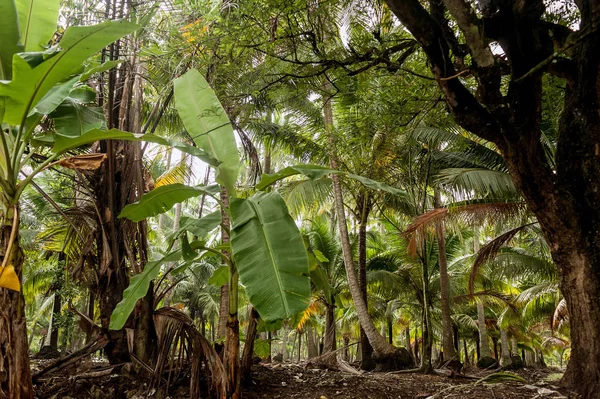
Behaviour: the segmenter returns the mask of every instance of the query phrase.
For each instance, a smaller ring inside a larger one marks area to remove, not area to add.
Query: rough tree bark
[[[438,250],[438,260],[440,279],[440,292],[441,302],[442,324],[442,343],[445,362],[447,362],[448,368],[458,371],[462,368],[457,352],[454,345],[453,334],[453,322],[451,317],[450,300],[450,280],[448,272],[446,252],[445,235],[443,221],[437,220],[435,227]],[[434,188],[434,206],[439,209],[442,205],[441,200],[441,195],[438,188]]]
[[[406,350],[402,351],[387,342],[384,337],[379,334],[368,311],[367,305],[363,298],[358,279],[349,236],[339,175],[333,174],[331,178],[333,183],[334,199],[343,256],[349,287],[361,326],[364,330],[373,349],[373,358],[381,370],[402,368],[412,365],[412,360]],[[333,128],[333,117],[330,99],[324,103],[324,117],[326,130],[328,137],[330,166],[333,170],[338,168],[335,149],[335,142]]]
[[[33,398],[33,391],[29,360],[29,352],[25,314],[25,303],[22,291],[18,292],[0,287],[0,398],[28,399]],[[5,207],[8,211],[3,217],[3,224],[0,228],[0,234],[2,253],[2,264],[13,266],[20,282],[22,282],[23,253],[19,244],[19,211],[18,206],[5,202]]]
[[[515,184],[522,192],[530,209],[536,216],[560,273],[562,291],[568,305],[571,327],[571,358],[561,384],[588,398],[600,397],[600,241],[599,236],[600,218],[600,31],[597,27],[600,4],[599,0],[582,0],[574,2],[580,11],[579,32],[573,32],[567,27],[548,22],[543,17],[547,6],[540,0],[526,2],[491,0],[478,16],[471,3],[463,0],[445,0],[444,4],[463,33],[473,63],[468,70],[457,71],[441,27],[417,0],[386,0],[389,7],[420,44],[428,58],[430,67],[454,118],[463,128],[497,145],[503,155]],[[545,72],[565,79],[564,106],[560,118],[555,167],[549,162],[540,141],[541,133],[543,88],[542,79]],[[476,80],[477,90],[475,94],[458,79],[458,74],[470,73]],[[504,52],[505,58],[494,57],[489,42],[498,42]],[[502,93],[501,74],[510,75],[507,94]]]

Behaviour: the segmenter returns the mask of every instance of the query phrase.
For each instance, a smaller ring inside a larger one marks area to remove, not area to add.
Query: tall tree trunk
[[[336,348],[336,331],[335,310],[334,297],[330,298],[331,303],[326,303],[326,312],[325,329],[324,338],[323,353],[328,353],[334,351]]]
[[[477,302],[478,325],[479,335],[479,359],[486,357],[491,357],[489,342],[485,320],[485,313],[483,304],[479,299]]]
[[[373,349],[374,357],[377,362],[382,364],[384,368],[406,367],[406,364],[397,365],[396,362],[399,355],[399,351],[385,340],[377,331],[370,315],[359,284],[348,231],[342,192],[339,175],[333,174],[331,177],[333,183],[334,201],[338,223],[339,234],[341,241],[342,251],[349,287],[360,323],[366,334]],[[335,145],[333,118],[332,108],[330,98],[324,103],[324,113],[325,129],[328,137],[330,166],[333,169],[338,169]]]
[[[318,356],[318,349],[316,341],[315,332],[314,328],[312,326],[308,325],[306,329],[307,343],[307,358],[310,359],[315,357]]]
[[[421,266],[422,264],[423,286],[422,321],[422,344],[420,369],[422,373],[429,374],[434,372],[432,364],[433,334],[431,326],[430,304],[429,291],[428,287],[429,283],[429,277],[428,266],[424,257]]]
[[[466,339],[463,339],[464,358],[464,361],[465,365],[469,365],[470,363],[470,361],[468,349]]]
[[[505,329],[501,329],[500,331],[501,335],[501,356],[500,363],[504,368],[512,363],[510,353],[509,342],[506,330]]]
[[[360,213],[360,217],[358,235],[358,283],[362,297],[368,309],[366,273],[366,228],[370,211],[368,201],[368,195],[363,195],[363,201],[359,200],[358,199],[359,205],[358,209]],[[361,369],[366,370],[370,370],[374,369],[376,365],[373,358],[373,349],[365,332],[361,324],[360,331],[361,353]]]
[[[478,323],[478,331],[479,339],[477,349],[477,353],[478,361],[485,357],[491,357],[491,352],[490,352],[488,336],[487,331],[487,327],[485,323],[485,312],[483,302],[479,299],[476,300]],[[474,233],[473,243],[474,253],[476,254],[480,251],[479,234],[479,228],[475,226]]]
[[[219,315],[217,333],[217,338],[224,338],[226,335],[229,305],[229,288],[227,284],[224,284],[220,289],[220,298]],[[225,227],[230,228],[230,222],[229,217],[225,209],[221,209],[222,221],[221,236],[221,243],[224,244],[228,243],[230,239],[228,231]],[[225,208],[229,208],[229,198],[224,187],[222,187],[220,196]],[[227,256],[229,256],[228,250],[222,252]]]
[[[54,295],[53,308],[52,313],[51,326],[49,334],[50,334],[49,346],[52,350],[57,351],[58,347],[58,338],[59,330],[58,326],[56,322],[59,316],[60,316],[62,304],[60,292],[56,291]]]
[[[288,327],[286,322],[283,323],[282,334],[282,359],[284,362],[288,360],[288,352],[287,348],[288,334]]]
[[[559,57],[564,45],[560,40],[556,41],[555,28],[566,30],[567,43],[575,35],[565,26],[546,25],[545,17],[547,5],[542,2],[529,6],[517,6],[517,2],[493,2],[493,7],[480,16],[465,1],[444,1],[463,34],[473,62],[469,69],[476,78],[476,87],[467,87],[458,79],[449,47],[440,26],[417,0],[387,0],[389,7],[420,44],[427,56],[431,70],[445,97],[448,108],[457,122],[465,129],[497,145],[505,160],[516,187],[522,191],[529,208],[536,216],[560,273],[561,289],[567,303],[571,327],[571,359],[562,380],[563,385],[588,398],[600,397],[600,241],[598,237],[600,226],[600,33],[597,27],[600,2],[587,0],[576,2],[580,17],[577,31],[580,35],[569,54]],[[544,75],[549,73],[565,80],[555,161],[550,160],[541,140],[545,111]],[[506,56],[504,65],[498,62],[489,45],[493,41],[500,43]],[[510,72],[505,84],[500,84],[505,66]],[[508,87],[507,95],[503,94],[501,87]]]
[[[410,328],[408,325],[405,330],[405,346],[411,355],[412,356],[414,356],[411,350],[411,343],[410,332]],[[414,357],[413,358],[414,360]]]
[[[227,399],[237,399],[241,398],[241,392],[240,388],[241,380],[239,350],[239,331],[238,306],[238,282],[239,276],[237,270],[230,268],[230,274],[228,286],[228,316],[226,326],[226,337],[224,351],[223,360],[227,382]]]
[[[257,328],[259,315],[253,307],[250,312],[249,320],[246,332],[245,343],[241,361],[241,380],[243,384],[248,384],[251,380],[251,368],[253,364],[254,344],[257,334]]]
[[[22,293],[0,287],[0,397],[14,399],[33,399],[33,392],[29,360],[29,352],[25,313],[25,301]],[[9,203],[4,203],[4,209],[8,210],[3,216],[4,223],[0,228],[0,233],[2,253],[2,265],[12,265],[16,274],[22,283],[23,254],[19,244],[19,210],[17,206]]]
[[[461,367],[457,352],[454,345],[453,336],[453,324],[451,316],[450,301],[450,280],[448,272],[446,252],[445,237],[443,221],[437,220],[435,226],[438,250],[438,261],[440,277],[440,290],[441,302],[442,324],[442,346],[445,359],[449,364],[449,368],[460,370]],[[438,188],[434,188],[434,205],[436,209],[442,207],[441,200],[441,196]]]

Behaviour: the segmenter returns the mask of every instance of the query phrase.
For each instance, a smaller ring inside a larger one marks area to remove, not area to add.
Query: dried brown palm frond
[[[487,262],[495,258],[501,248],[509,242],[520,232],[537,222],[529,223],[510,230],[494,239],[483,246],[478,253],[477,257],[472,267],[469,279],[469,292],[472,296],[474,290],[475,281],[483,265]]]
[[[470,201],[468,202],[451,204],[448,208],[437,208],[418,216],[414,220],[404,231],[404,235],[407,236],[426,229],[434,228],[436,222],[444,220],[461,221],[471,224],[480,224],[487,221],[497,222],[506,219],[521,215],[526,211],[525,203],[520,201],[514,202],[474,202]]]
[[[195,327],[191,318],[179,310],[167,307],[156,310],[154,314],[154,319],[158,340],[157,356],[149,389],[161,389],[167,394],[170,387],[186,377],[190,377],[190,397],[212,397],[223,398],[227,381],[222,361],[214,349]]]

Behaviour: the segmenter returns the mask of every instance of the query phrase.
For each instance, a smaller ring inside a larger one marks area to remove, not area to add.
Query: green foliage
[[[145,266],[143,272],[134,276],[131,280],[129,285],[123,293],[123,299],[118,303],[110,317],[110,329],[114,330],[118,330],[122,329],[139,299],[145,296],[153,279],[159,275],[162,265],[168,262],[174,262],[181,258],[181,251],[175,251],[156,261],[148,262]]]
[[[121,37],[135,31],[137,26],[126,21],[106,21],[95,26],[73,27],[67,29],[60,43],[60,49],[54,48],[44,52],[40,58],[32,61],[26,54],[17,54],[13,57],[12,66],[12,81],[0,84],[0,96],[5,97],[5,107],[4,122],[15,125],[22,125],[32,109],[54,86],[80,70],[83,63],[90,57],[100,50]]]
[[[264,320],[274,320],[287,318],[307,308],[310,292],[310,286],[308,276],[308,260],[302,238],[280,195],[276,192],[268,193],[260,192],[247,199],[235,198],[231,200],[230,211],[232,220],[231,243],[234,261],[251,302]]]
[[[190,70],[184,75],[174,81],[174,90],[177,110],[186,128],[197,146],[205,151],[221,163],[216,168],[216,181],[226,187],[228,194],[234,196],[236,183],[239,173],[239,157],[232,127],[228,117],[215,94],[201,74],[196,70]]]
[[[380,182],[361,176],[354,174],[331,169],[317,165],[297,165],[287,167],[273,174],[265,174],[256,186],[257,189],[264,190],[278,181],[291,176],[301,174],[311,179],[319,179],[330,174],[342,174],[360,182],[366,187],[372,189],[385,191],[393,194],[402,196],[406,195],[403,191]]]
[[[11,64],[12,58],[15,53],[23,51],[23,46],[19,43],[20,35],[19,27],[16,23],[18,18],[16,5],[14,0],[0,0],[0,13],[3,17],[3,22],[0,26],[0,38],[3,38],[0,42],[0,80],[8,80],[12,77]]]
[[[44,51],[50,39],[55,31],[61,2],[58,0],[16,0],[17,5],[21,34],[20,40],[26,52]]]
[[[177,183],[163,186],[156,188],[150,192],[143,195],[138,202],[125,206],[121,212],[118,218],[125,218],[137,222],[145,219],[149,217],[156,216],[169,210],[177,203],[199,196],[203,194],[214,195],[218,193],[218,186],[215,185],[206,187],[199,186],[193,187]]]

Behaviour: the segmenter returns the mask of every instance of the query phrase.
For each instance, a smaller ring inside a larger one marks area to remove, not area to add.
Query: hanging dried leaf
[[[4,268],[0,268],[0,287],[10,289],[19,292],[20,290],[20,284],[19,279],[12,265],[9,265]]]
[[[96,154],[88,154],[75,156],[63,159],[57,162],[58,164],[66,168],[80,170],[94,170],[98,169],[106,158],[106,154],[102,153]]]

